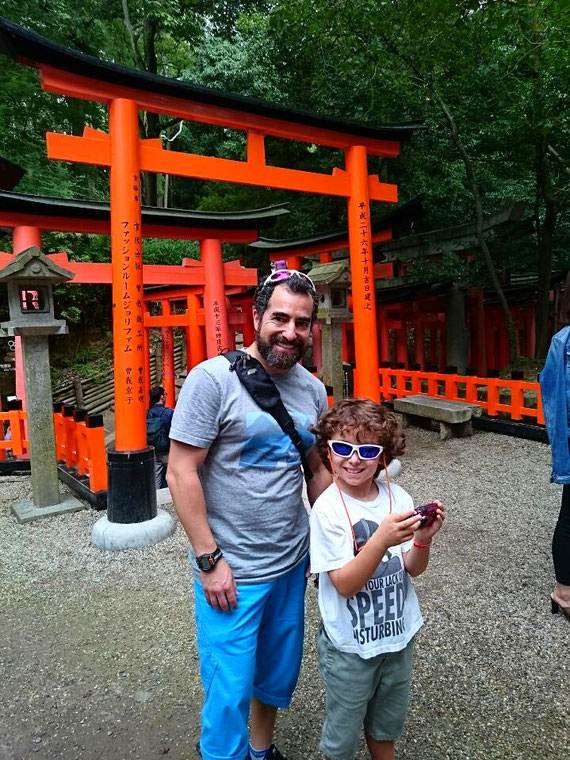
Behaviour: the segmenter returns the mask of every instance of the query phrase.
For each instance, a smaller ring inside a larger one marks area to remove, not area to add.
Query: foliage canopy
[[[511,270],[539,272],[539,299],[547,313],[551,270],[570,266],[568,208],[570,185],[570,10],[566,4],[543,0],[290,0],[174,0],[168,4],[157,0],[87,0],[82,3],[5,0],[3,15],[65,45],[123,64],[217,88],[333,115],[379,123],[423,119],[425,125],[396,160],[371,159],[369,168],[399,186],[402,201],[423,193],[427,214],[415,230],[441,228],[476,220],[478,214],[494,214],[514,201],[526,200],[534,232],[489,250],[496,272]],[[42,93],[35,71],[4,58],[0,111],[0,154],[27,169],[18,190],[38,194],[105,200],[108,195],[107,173],[90,167],[47,161],[44,134],[47,130],[79,133],[85,124],[106,129],[106,112],[101,106]],[[241,186],[153,176],[144,178],[146,203],[209,210],[256,208],[288,199],[292,213],[278,223],[271,236],[296,236],[338,227],[346,222],[346,206],[341,200]],[[144,136],[158,136],[178,150],[242,159],[246,144],[242,133],[151,115],[140,124]],[[340,153],[277,139],[266,141],[270,162],[321,171],[343,164]],[[420,263],[415,272],[424,279],[444,277],[467,285],[490,282],[489,266],[484,257],[469,265],[453,254],[434,264]],[[73,258],[104,260],[109,256],[107,239],[56,234],[45,237],[48,250],[66,249]],[[147,259],[171,261],[181,254],[181,245],[152,242],[146,248]],[[63,306],[72,315],[77,296]]]

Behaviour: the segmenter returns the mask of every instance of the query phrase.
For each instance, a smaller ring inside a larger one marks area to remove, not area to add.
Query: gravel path
[[[568,652],[570,625],[560,616],[551,616],[548,596],[553,584],[550,542],[559,507],[560,487],[548,486],[549,454],[546,445],[485,433],[441,443],[436,433],[413,428],[407,431],[408,451],[398,482],[420,502],[439,497],[449,509],[446,525],[433,544],[431,568],[415,582],[426,623],[418,638],[410,714],[404,735],[397,745],[398,759],[530,760],[570,758],[570,718],[568,714]],[[29,477],[0,477],[0,673],[3,708],[0,717],[0,758],[10,760],[61,758],[87,760],[167,757],[173,760],[193,760],[201,695],[192,622],[185,538],[179,526],[173,537],[150,549],[106,555],[90,546],[90,529],[100,515],[90,510],[20,527],[9,513],[10,502],[29,494]],[[319,758],[317,746],[323,711],[323,694],[316,665],[314,641],[319,620],[313,586],[307,593],[307,642],[302,675],[292,708],[281,715],[276,744],[290,760]]]

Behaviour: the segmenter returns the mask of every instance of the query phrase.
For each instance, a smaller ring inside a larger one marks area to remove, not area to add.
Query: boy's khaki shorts
[[[353,653],[347,653],[336,650],[322,626],[317,638],[319,664],[326,691],[326,715],[319,749],[331,760],[352,760],[356,755],[363,725],[366,734],[375,740],[395,740],[401,735],[407,712],[413,652],[413,640],[401,651],[377,656],[366,660]]]

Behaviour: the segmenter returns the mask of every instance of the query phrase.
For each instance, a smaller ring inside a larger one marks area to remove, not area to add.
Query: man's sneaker
[[[269,748],[265,760],[287,760],[281,754],[273,743]],[[199,740],[195,745],[195,749],[200,758],[202,755]],[[245,760],[251,760],[250,754],[248,750]]]
[[[275,746],[273,743],[269,748],[266,756],[266,760],[286,760]]]

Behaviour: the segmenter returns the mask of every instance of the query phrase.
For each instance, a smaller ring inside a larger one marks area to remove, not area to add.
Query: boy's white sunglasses
[[[315,285],[309,276],[298,270],[280,269],[272,272],[263,282],[261,287],[263,287],[269,283],[278,283],[287,280],[293,276],[296,275],[302,280],[308,283],[312,290],[316,291]]]
[[[327,442],[333,453],[342,458],[350,458],[355,450],[361,460],[372,460],[377,459],[384,450],[381,445],[367,444],[355,444],[339,440],[330,440]]]

